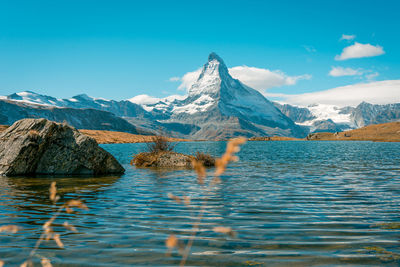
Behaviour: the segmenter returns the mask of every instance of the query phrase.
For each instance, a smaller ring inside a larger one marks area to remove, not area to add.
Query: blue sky
[[[180,77],[199,68],[205,63],[210,52],[215,51],[224,59],[228,67],[245,66],[268,70],[287,78],[301,76],[292,84],[284,83],[268,88],[260,88],[267,96],[309,93],[359,83],[400,79],[400,34],[399,1],[215,1],[37,1],[0,1],[0,95],[27,90],[59,97],[69,97],[81,93],[116,100],[130,98],[141,93],[159,97],[185,92],[177,90],[180,81],[171,82],[170,77]],[[357,43],[382,49],[377,55],[339,60],[334,60],[347,47]],[[353,73],[351,76],[332,76],[328,74],[335,67],[339,68],[338,75]],[[340,40],[343,34],[356,36],[351,40]]]

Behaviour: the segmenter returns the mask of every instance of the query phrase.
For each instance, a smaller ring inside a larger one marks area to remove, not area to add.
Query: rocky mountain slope
[[[311,132],[338,132],[363,127],[367,125],[391,122],[400,121],[400,103],[381,105],[377,105],[364,102],[360,103],[357,107],[351,107],[349,106],[340,108],[336,106],[330,105],[317,104],[304,107],[294,106],[287,104],[282,104],[274,102],[274,105],[279,108],[282,112],[293,120],[296,124],[308,127]]]
[[[114,113],[93,109],[61,108],[50,106],[30,104],[5,100],[0,100],[0,124],[10,125],[21,119],[28,118],[44,118],[58,122],[66,122],[73,127],[80,129],[94,129],[99,130],[122,131],[135,134],[142,133],[147,133],[137,128],[123,119],[118,117]]]
[[[188,125],[194,125],[188,136],[195,139],[222,139],[240,135],[245,136],[258,136],[271,135],[294,136],[305,136],[307,133],[303,128],[297,125],[257,91],[245,85],[238,80],[231,77],[226,66],[221,58],[214,53],[211,53],[197,80],[191,87],[186,98],[182,99],[175,99],[171,102],[162,101],[150,104],[143,104],[144,109],[162,114],[166,117],[157,121],[164,123],[182,123]]]
[[[372,124],[377,124],[391,122],[400,121],[400,103],[381,105],[375,105],[365,102],[361,102],[355,109],[351,110],[351,121],[357,128],[366,126]]]
[[[22,118],[42,117],[57,121],[66,121],[77,128],[148,133],[160,133],[180,138],[197,139],[224,139],[240,135],[248,137],[257,136],[279,136],[304,137],[310,132],[338,132],[361,127],[371,124],[400,121],[400,104],[376,105],[363,102],[356,107],[338,107],[331,105],[318,104],[301,107],[269,101],[257,91],[247,86],[238,80],[231,77],[226,66],[221,58],[216,53],[211,53],[198,78],[185,96],[171,96],[159,99],[143,95],[136,96],[128,100],[116,101],[90,97],[84,94],[65,99],[60,99],[27,91],[0,97],[0,124],[10,124]]]

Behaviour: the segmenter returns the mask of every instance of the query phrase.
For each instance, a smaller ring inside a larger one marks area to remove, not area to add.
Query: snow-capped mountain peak
[[[95,99],[91,97],[86,94],[80,94],[72,97],[72,98],[79,100],[89,101],[93,101]]]
[[[57,106],[57,105],[60,100],[53,97],[36,93],[32,91],[24,91],[22,92],[16,93],[6,96],[6,99],[18,102],[22,102],[24,103],[40,105],[51,106]]]
[[[189,96],[192,96],[202,94],[214,95],[217,94],[221,83],[221,78],[231,78],[228,72],[228,69],[223,61],[217,54],[213,52],[209,55],[207,63],[203,67],[202,71],[197,80],[191,87],[189,90]]]

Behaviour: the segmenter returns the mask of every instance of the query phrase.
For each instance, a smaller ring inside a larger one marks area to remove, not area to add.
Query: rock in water
[[[14,176],[19,175],[33,175],[37,174],[60,175],[87,175],[110,174],[119,174],[124,173],[124,169],[112,155],[100,147],[94,139],[83,134],[66,124],[57,123],[44,119],[24,119],[16,122],[0,135],[0,175]]]
[[[195,157],[174,152],[170,151],[162,151],[160,152],[143,152],[139,154],[134,157],[133,162],[136,167],[151,167],[172,168],[192,168],[192,161]]]

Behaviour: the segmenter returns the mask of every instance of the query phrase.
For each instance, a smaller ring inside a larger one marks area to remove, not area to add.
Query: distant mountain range
[[[79,129],[91,129],[121,131],[143,134],[149,134],[159,132],[176,137],[196,139],[224,139],[240,135],[248,137],[277,135],[282,136],[303,137],[312,132],[335,132],[362,127],[371,124],[400,121],[400,104],[376,105],[363,102],[356,107],[347,107],[341,108],[330,105],[317,104],[305,107],[301,107],[269,101],[257,91],[245,85],[238,80],[231,77],[226,66],[221,58],[216,53],[211,53],[197,80],[190,88],[187,96],[172,96],[161,99],[152,98],[145,95],[136,96],[128,100],[116,101],[90,97],[84,94],[78,95],[68,99],[60,99],[27,91],[0,97],[0,124],[11,124],[17,120],[24,118],[41,117],[60,122],[65,121]]]
[[[307,126],[310,130],[310,132],[336,132],[363,127],[372,124],[377,124],[391,122],[400,121],[400,103],[381,105],[376,105],[364,102],[360,103],[357,107],[351,107],[349,106],[341,108],[331,105],[316,104],[305,107],[299,107],[286,104],[280,104],[275,102],[274,104],[287,116],[299,125]]]

